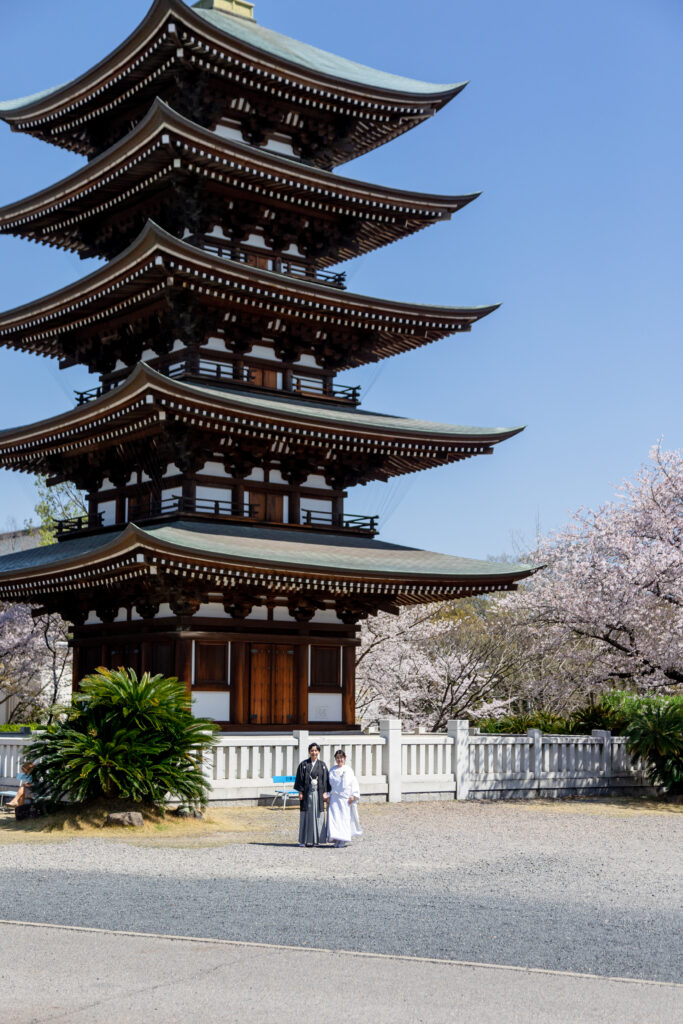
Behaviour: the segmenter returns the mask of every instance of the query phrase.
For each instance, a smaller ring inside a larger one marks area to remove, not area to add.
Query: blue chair
[[[273,776],[273,783],[275,790],[275,796],[271,804],[273,808],[278,800],[282,798],[283,804],[283,810],[286,806],[288,797],[299,797],[298,791],[292,788],[295,779],[294,775],[289,776],[283,775],[278,776]]]

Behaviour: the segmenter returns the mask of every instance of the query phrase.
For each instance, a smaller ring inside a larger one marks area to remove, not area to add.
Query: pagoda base
[[[132,669],[139,675],[146,671],[183,679],[192,697],[194,714],[213,719],[223,731],[279,731],[303,728],[350,730],[355,728],[355,651],[358,644],[355,627],[342,625],[224,621],[175,619],[162,621],[97,623],[73,628],[73,684],[76,689],[80,680],[100,667]]]

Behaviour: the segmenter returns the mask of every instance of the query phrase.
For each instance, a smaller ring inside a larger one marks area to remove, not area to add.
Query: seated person
[[[16,777],[19,784],[19,787],[16,795],[6,806],[15,808],[23,805],[24,803],[33,799],[31,773],[34,766],[32,762],[24,762],[22,765],[22,771],[18,773]]]

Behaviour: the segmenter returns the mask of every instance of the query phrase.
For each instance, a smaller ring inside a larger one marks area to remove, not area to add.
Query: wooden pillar
[[[355,725],[355,646],[345,645],[342,649],[342,717],[344,726],[350,726]]]
[[[308,711],[309,689],[309,647],[308,643],[298,645],[295,649],[296,656],[297,700],[297,723],[299,727],[307,727],[309,720]]]
[[[142,641],[140,648],[140,665],[141,673],[148,671],[152,672],[151,661],[151,652],[152,646],[149,641]]]
[[[176,644],[175,672],[178,679],[186,684],[188,694],[191,693],[192,683],[192,639],[185,637],[178,637]]]
[[[248,704],[249,690],[248,667],[248,646],[246,642],[233,642],[231,644],[231,681],[230,692],[231,724],[244,725],[248,723]]]
[[[80,662],[80,649],[78,645],[74,645],[72,648],[72,691],[76,693],[80,679],[80,670],[79,666]]]
[[[116,493],[116,503],[115,520],[117,524],[123,524],[126,520],[126,494],[125,489],[119,488]]]
[[[299,488],[295,486],[289,494],[288,511],[288,522],[291,524],[299,524],[301,512],[301,497]]]

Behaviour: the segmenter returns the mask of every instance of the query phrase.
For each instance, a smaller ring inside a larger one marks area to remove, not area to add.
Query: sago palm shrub
[[[203,753],[213,745],[214,724],[206,719],[195,718],[191,711],[191,701],[184,684],[175,679],[146,673],[140,678],[130,669],[111,670],[100,668],[81,682],[69,705],[55,709],[57,718],[39,733],[27,749],[26,757],[33,762],[33,789],[37,800],[53,805],[63,800],[83,804],[104,798],[160,806],[169,795],[188,805],[199,806],[207,802],[209,787],[202,771]]]
[[[652,704],[633,714],[628,723],[625,732],[629,752],[632,756],[642,758],[646,763],[646,773],[652,784],[664,787],[669,795],[683,794],[683,705],[677,702],[666,704]]]

